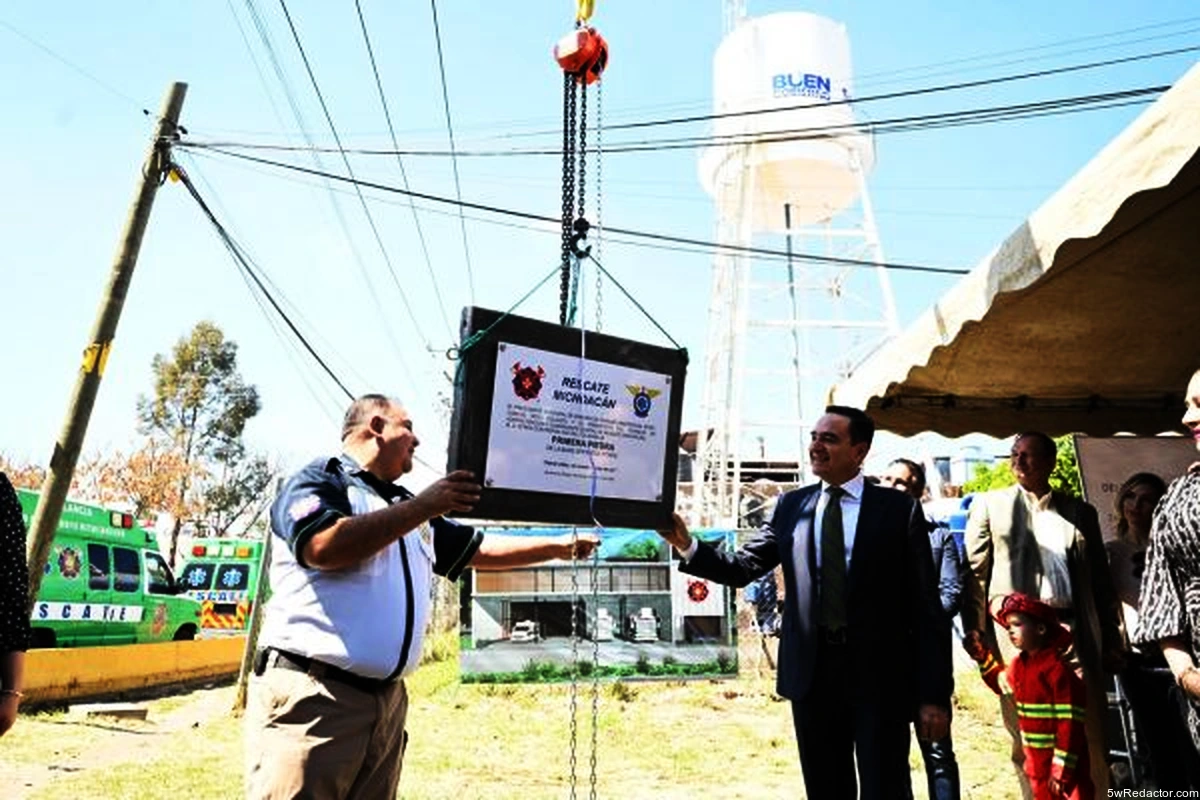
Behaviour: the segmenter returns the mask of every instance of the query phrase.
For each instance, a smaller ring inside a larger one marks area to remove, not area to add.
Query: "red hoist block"
[[[562,37],[555,46],[553,52],[558,63],[567,74],[572,75],[586,85],[593,83],[599,80],[608,60],[608,50],[607,41],[592,27],[581,27]]]

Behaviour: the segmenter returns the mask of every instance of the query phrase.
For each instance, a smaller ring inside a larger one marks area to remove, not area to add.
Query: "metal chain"
[[[560,325],[566,325],[568,313],[568,296],[570,288],[571,262],[571,238],[573,234],[573,220],[575,189],[575,153],[576,79],[571,75],[564,72],[564,100],[562,182],[562,243],[560,289]]]
[[[592,630],[592,675],[591,698],[591,732],[589,772],[589,800],[596,800],[599,699],[600,690],[599,685],[599,601],[598,578],[599,546],[593,553],[591,563],[592,612],[595,619]],[[601,532],[598,525],[595,532],[599,538]]]
[[[578,165],[576,173],[577,189],[577,220],[585,217],[585,188],[587,141],[587,85],[581,85],[579,92],[578,127],[579,136],[578,141]]]
[[[592,610],[595,620],[593,624],[592,650],[591,723],[591,743],[589,769],[589,800],[596,800],[599,702],[600,689],[599,680],[599,579],[599,547],[593,554],[591,566],[592,598]],[[602,230],[600,226],[601,219],[602,114],[602,82],[596,82],[596,130],[597,156],[595,160],[596,180],[596,224],[593,228],[595,239],[593,246],[596,253],[596,262],[603,263],[600,250]],[[596,266],[595,328],[598,333],[602,327],[601,306],[601,270]],[[582,189],[583,165],[581,160],[580,175],[581,179],[580,204],[583,204]],[[597,525],[595,533],[599,536],[602,530]],[[581,130],[581,151],[583,134]]]
[[[572,559],[571,582],[572,587],[571,600],[571,656],[570,673],[571,677],[569,694],[570,714],[569,728],[570,744],[570,753],[569,760],[570,768],[569,783],[571,800],[576,800],[577,768],[577,742],[578,726],[577,722],[578,666],[578,637],[577,612],[579,600],[578,561],[576,556],[578,537],[578,529],[572,526]]]
[[[596,220],[593,229],[595,233],[594,250],[596,263],[603,264],[603,228],[602,203],[603,125],[602,103],[603,93],[603,80],[596,83],[596,144],[597,156],[595,162],[596,186],[595,192]],[[597,265],[595,284],[595,330],[600,333],[603,329],[603,318],[602,295],[603,283],[601,270]]]

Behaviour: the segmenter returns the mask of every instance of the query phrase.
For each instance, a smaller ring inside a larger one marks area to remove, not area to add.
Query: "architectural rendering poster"
[[[681,573],[673,550],[653,531],[612,529],[602,532],[598,558],[573,565],[567,560],[504,571],[471,572],[464,577],[461,601],[461,670],[463,682],[548,682],[569,680],[575,663],[580,677],[623,678],[706,678],[737,674],[735,589]],[[485,529],[486,536],[539,536],[569,534],[570,528]],[[692,534],[723,549],[735,547],[734,531],[702,530]],[[572,611],[573,586],[577,600]]]
[[[657,502],[663,498],[663,467],[666,455],[668,419],[672,389],[670,376],[509,343],[500,343],[498,349],[485,479],[486,487]]]

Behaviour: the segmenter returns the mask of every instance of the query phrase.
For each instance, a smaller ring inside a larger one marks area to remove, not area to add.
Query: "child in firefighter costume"
[[[1005,669],[994,654],[981,645],[970,654],[977,661],[985,683],[998,693],[1011,692],[1016,706],[1025,754],[1024,770],[1029,777],[1035,800],[1090,800],[1096,795],[1091,778],[1084,724],[1086,692],[1083,682],[1064,660],[1062,653],[1071,643],[1070,632],[1059,623],[1052,607],[1021,593],[1013,593],[1003,598],[993,608],[993,615],[1008,631],[1013,644],[1020,653]]]

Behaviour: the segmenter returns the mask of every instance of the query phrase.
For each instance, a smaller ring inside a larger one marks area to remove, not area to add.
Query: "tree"
[[[16,488],[35,490],[39,489],[46,475],[45,469],[36,465],[25,463],[19,463],[0,453],[0,472],[4,472],[12,485]]]
[[[1052,489],[1078,498],[1082,498],[1082,487],[1079,473],[1077,457],[1073,435],[1068,434],[1055,439],[1057,449],[1055,469],[1049,479]]]
[[[261,408],[256,387],[246,384],[237,370],[237,344],[226,339],[220,328],[204,320],[176,343],[169,357],[161,354],[153,357],[154,397],[139,397],[138,412],[141,429],[153,442],[150,452],[142,451],[146,457],[177,458],[179,470],[171,477],[169,495],[163,503],[176,517],[171,537],[171,557],[174,561],[178,533],[185,519],[194,520],[202,532],[219,534],[227,531],[235,519],[258,502],[272,477],[264,458],[247,454],[242,438],[246,424]],[[157,491],[147,486],[147,497]]]
[[[1082,491],[1073,436],[1068,434],[1055,439],[1056,449],[1056,465],[1049,478],[1051,489],[1076,497],[1082,497]],[[972,479],[963,484],[962,490],[964,494],[987,491],[1014,485],[1017,481],[1008,461],[1003,461],[990,466],[978,464]]]
[[[184,519],[194,515],[197,509],[179,503],[178,486],[186,478],[188,471],[180,450],[160,438],[147,438],[141,447],[122,459],[114,479],[122,491],[125,501],[131,505],[134,515],[141,519],[163,511],[176,519]]]

